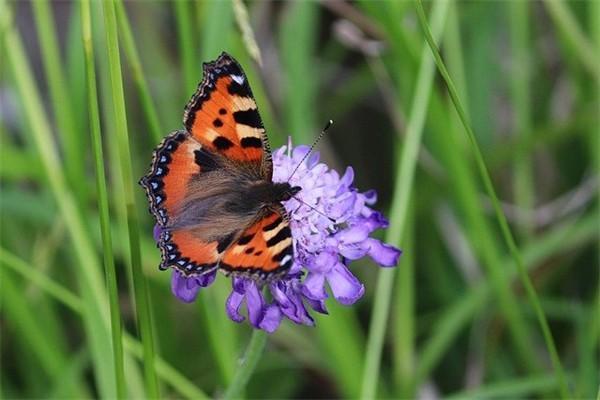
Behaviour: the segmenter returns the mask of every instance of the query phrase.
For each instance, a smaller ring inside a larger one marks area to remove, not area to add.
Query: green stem
[[[106,178],[104,168],[104,161],[97,94],[96,80],[90,11],[90,1],[86,0],[81,3],[82,38],[85,57],[90,127],[96,172],[96,183],[98,194],[98,206],[99,210],[104,264],[109,299],[114,368],[116,381],[117,397],[124,399],[127,395],[125,380],[122,335],[122,324],[119,303],[117,281],[112,246],[112,240]]]
[[[252,334],[250,341],[244,355],[231,383],[225,393],[222,399],[233,399],[238,398],[246,386],[257,365],[266,345],[268,334],[261,330],[255,329]]]
[[[531,134],[531,117],[530,96],[531,68],[529,48],[528,14],[530,3],[514,1],[509,3],[511,15],[510,25],[512,53],[511,74],[512,109],[514,116],[514,130],[513,135],[523,142],[530,140]],[[514,189],[515,203],[524,210],[531,214],[534,206],[534,189],[531,160],[529,152],[522,150],[516,152],[514,163]],[[521,236],[528,241],[533,231],[533,227],[529,219],[521,223]]]
[[[133,181],[127,124],[119,49],[115,5],[114,1],[102,2],[104,14],[112,99],[114,108],[116,130],[115,134],[118,145],[118,158],[122,169],[121,173],[126,209],[131,269],[133,280],[134,292],[138,323],[138,328],[140,332],[144,351],[144,370],[148,397],[157,399],[160,395],[154,364],[154,343],[149,293],[146,280],[141,265],[141,256],[139,240],[139,232],[132,181]]]
[[[568,2],[560,0],[545,0],[543,3],[554,22],[563,34],[566,41],[573,49],[575,54],[580,60],[582,64],[592,76],[595,80],[596,84],[600,84],[600,70],[598,66],[600,62],[597,51],[594,46],[582,32],[577,21],[567,7]]]
[[[165,134],[160,125],[155,105],[152,99],[146,78],[141,65],[140,59],[130,26],[125,8],[122,1],[115,1],[117,18],[120,28],[123,47],[126,56],[131,68],[133,77],[142,106],[143,111],[154,141],[158,143]]]
[[[432,84],[435,69],[432,58],[428,56],[426,46],[423,47],[419,72],[404,144],[396,176],[395,188],[393,198],[398,200],[393,204],[390,214],[390,227],[386,234],[386,242],[396,244],[401,242],[407,219],[407,213],[412,191],[415,171]],[[361,399],[371,399],[376,397],[382,349],[388,320],[392,289],[394,284],[394,269],[383,269],[379,271],[366,352],[366,357],[363,369]],[[436,32],[436,38],[440,36],[443,29],[449,1],[436,1],[433,6],[432,15]]]
[[[52,108],[55,116],[60,140],[64,147],[66,175],[70,184],[75,190],[76,200],[81,203],[85,192],[84,155],[80,133],[76,125],[76,120],[73,115],[74,108],[68,91],[60,54],[58,40],[55,29],[56,24],[52,12],[52,8],[47,0],[39,0],[32,3],[45,73],[47,79]]]
[[[534,309],[543,333],[547,348],[549,352],[557,379],[560,383],[560,391],[563,398],[569,398],[569,392],[561,363],[545,316],[542,309],[536,292],[526,270],[522,259],[500,205],[481,152],[474,134],[469,124],[456,90],[442,59],[429,27],[422,4],[422,0],[416,0],[417,11],[421,25],[439,71],[445,82],[450,96],[471,144],[479,171],[486,190],[492,201],[496,218],[499,224],[504,239],[518,270],[521,281],[525,288],[530,301]]]

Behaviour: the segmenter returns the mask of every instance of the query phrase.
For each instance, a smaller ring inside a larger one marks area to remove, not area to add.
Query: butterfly
[[[140,180],[149,200],[150,212],[155,216],[160,232],[158,243],[162,258],[159,269],[174,268],[185,276],[199,276],[218,269],[226,273],[267,280],[285,273],[293,264],[293,245],[289,217],[282,203],[297,194],[301,188],[285,182],[278,183],[272,182],[273,166],[269,142],[247,78],[239,63],[224,51],[216,60],[203,64],[203,79],[185,109],[183,119],[185,129],[176,131],[167,136],[154,151],[150,172]]]

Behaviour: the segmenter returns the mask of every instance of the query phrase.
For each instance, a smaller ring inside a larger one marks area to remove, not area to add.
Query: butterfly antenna
[[[304,161],[310,156],[313,151],[315,147],[325,134],[330,127],[332,126],[333,122],[334,121],[330,119],[320,133],[311,146],[309,150],[298,164],[290,176],[289,175],[288,182],[290,181],[290,180],[297,171]]]
[[[325,217],[335,224],[337,223],[336,220],[326,215],[318,210],[314,207],[309,204],[308,204],[299,198],[295,196],[291,196],[295,199],[304,205],[308,207],[317,213]]]

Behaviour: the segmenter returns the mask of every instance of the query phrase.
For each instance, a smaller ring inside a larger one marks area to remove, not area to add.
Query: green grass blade
[[[415,260],[416,256],[414,252],[408,251],[402,258],[402,264],[396,278],[396,286],[395,315],[390,316],[394,321],[394,333],[395,339],[393,343],[394,349],[394,373],[397,395],[401,398],[413,398],[415,394],[414,378],[416,362],[415,349],[415,330],[416,320],[415,297]],[[414,231],[414,218],[410,217],[406,223],[404,244],[407,249],[415,248]]]
[[[574,49],[574,53],[596,82],[596,84],[600,84],[600,68],[597,67],[600,65],[600,54],[594,46],[581,31],[578,23],[568,8],[568,2],[557,0],[544,0],[543,2],[548,12],[563,35],[568,45]]]
[[[133,188],[133,180],[129,142],[119,50],[115,4],[113,0],[103,3],[103,8],[111,85],[111,90],[116,126],[116,140],[119,144],[118,153],[122,176],[126,209],[131,271],[133,281],[136,311],[139,329],[144,349],[144,367],[147,393],[149,397],[154,398],[160,397],[158,381],[154,367],[154,345],[152,321],[149,293],[146,278],[141,267],[141,258],[139,240],[139,233]]]
[[[424,45],[421,55],[421,62],[407,127],[406,137],[399,160],[396,175],[393,198],[395,199],[390,212],[390,226],[386,233],[386,243],[400,244],[408,216],[408,211],[415,171],[432,84],[435,69],[433,62]],[[366,351],[366,357],[363,370],[361,399],[371,399],[377,397],[377,386],[379,378],[380,361],[387,324],[391,299],[391,294],[394,282],[394,269],[383,269],[378,272],[378,277]],[[441,35],[444,25],[449,1],[436,1],[433,6],[432,17],[437,38]]]
[[[316,22],[319,10],[317,3],[306,1],[285,3],[284,21],[281,25],[280,37],[281,59],[283,72],[287,77],[284,83],[283,91],[285,102],[284,106],[285,114],[285,134],[290,134],[295,139],[297,144],[305,144],[312,143],[317,132],[316,123],[315,106],[317,99],[317,81],[318,73],[315,67],[314,55],[316,43]]]
[[[122,42],[124,51],[131,68],[133,77],[147,122],[153,139],[156,143],[160,142],[165,133],[160,125],[155,105],[150,92],[133,36],[127,15],[125,7],[122,1],[115,1],[116,13],[121,35]]]
[[[529,376],[509,381],[491,384],[461,393],[450,395],[448,399],[456,400],[463,399],[506,398],[530,398],[533,394],[558,389],[560,382],[556,380],[556,376],[539,375],[537,376]]]
[[[185,96],[191,96],[195,89],[200,79],[199,75],[200,71],[200,61],[196,58],[198,57],[196,49],[194,47],[194,31],[192,28],[192,22],[190,4],[189,0],[177,0],[173,2],[177,24],[177,28],[178,44],[183,70],[184,83],[183,87]]]
[[[81,313],[83,312],[83,304],[79,298],[63,287],[57,284],[51,279],[41,272],[37,271],[31,274],[31,266],[4,248],[0,248],[0,260],[2,260],[2,265],[11,269],[25,278],[30,280],[31,283],[41,288],[51,296],[75,311]]]
[[[426,19],[421,0],[417,0],[417,12],[428,43],[440,72],[448,88],[451,98],[471,143],[476,159],[479,172],[484,183],[486,191],[492,200],[496,217],[500,226],[503,236],[517,267],[521,281],[525,288],[530,301],[534,309],[543,333],[547,348],[549,352],[557,379],[560,383],[560,391],[563,398],[569,398],[569,392],[561,363],[546,318],[540,305],[538,297],[525,268],[520,254],[500,205],[494,189],[482,155],[473,132],[472,131],[453,83],[448,74],[440,55]]]
[[[82,39],[85,57],[88,99],[88,105],[92,143],[96,172],[96,181],[101,231],[104,264],[109,300],[114,368],[116,383],[117,398],[126,398],[126,390],[122,338],[122,326],[113,249],[109,209],[102,142],[97,95],[96,80],[89,0],[82,0],[81,5]]]
[[[511,80],[512,110],[514,115],[513,134],[520,141],[527,142],[531,135],[531,110],[530,103],[531,59],[528,27],[529,20],[528,16],[531,3],[515,1],[508,4],[511,16],[510,22],[511,44],[512,49]],[[515,153],[514,172],[514,188],[515,204],[525,211],[530,213],[534,206],[534,188],[531,162],[528,152],[524,151]],[[530,238],[533,228],[530,223],[524,222],[520,228],[521,236],[525,239]]]
[[[68,92],[64,70],[61,64],[61,55],[59,51],[58,41],[54,27],[56,23],[52,14],[52,9],[48,0],[40,0],[31,3],[34,13],[42,57],[49,88],[49,92],[58,130],[65,153],[66,174],[70,184],[75,190],[77,196],[80,202],[85,192],[84,159],[85,152],[82,151],[82,140],[76,125],[76,120],[73,116],[75,109]]]

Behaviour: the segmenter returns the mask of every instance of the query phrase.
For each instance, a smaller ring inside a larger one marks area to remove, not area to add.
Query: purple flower
[[[244,305],[249,322],[256,328],[272,333],[277,329],[284,317],[298,324],[315,325],[308,309],[327,314],[325,301],[328,297],[327,286],[336,301],[347,306],[353,304],[364,295],[364,286],[348,269],[348,262],[368,256],[382,267],[395,267],[401,254],[401,250],[369,236],[377,229],[388,227],[388,222],[382,214],[370,208],[378,199],[374,190],[362,193],[352,186],[355,171],[349,166],[342,176],[319,161],[319,153],[313,153],[301,164],[289,182],[293,186],[300,186],[302,190],[284,205],[289,214],[295,251],[294,265],[286,275],[269,283],[266,289],[270,292],[269,301],[263,294],[263,290],[255,280],[241,277],[232,277],[232,291],[226,303],[226,311],[233,321],[242,322],[245,318],[241,310]],[[273,152],[273,182],[286,182],[309,150],[309,146],[298,146],[294,148],[290,144]],[[175,270],[172,279],[172,292],[183,301],[190,302],[194,300],[199,290],[210,285],[215,280],[216,270],[200,277],[186,278]],[[161,232],[155,228],[155,239]]]

